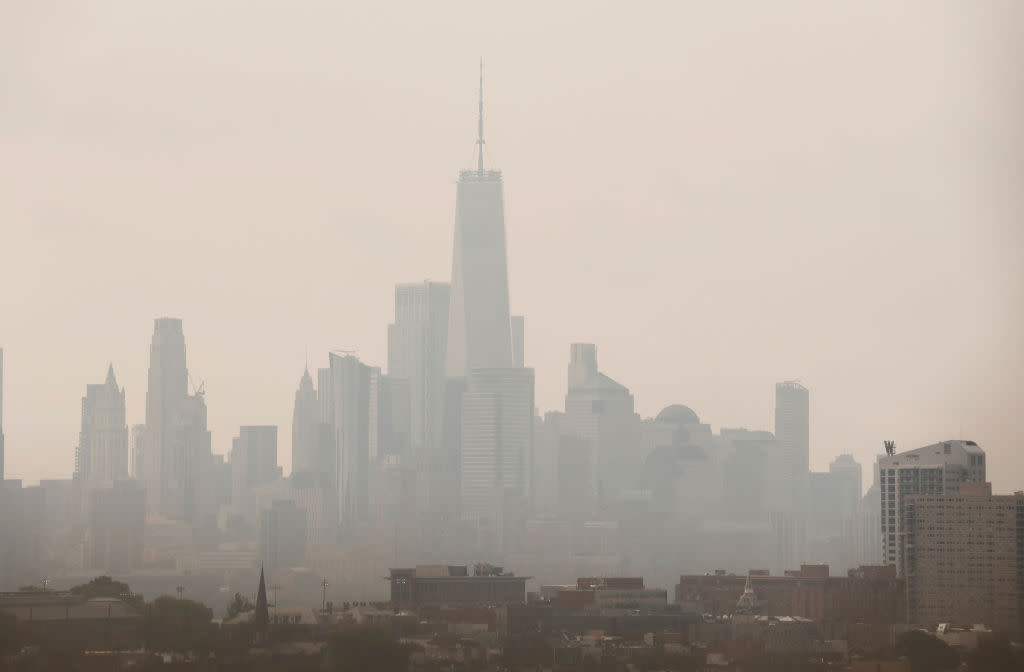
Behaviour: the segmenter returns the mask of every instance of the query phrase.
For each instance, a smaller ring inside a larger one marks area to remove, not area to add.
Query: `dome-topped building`
[[[664,408],[656,417],[656,421],[682,426],[694,424],[700,424],[699,416],[690,408],[684,405],[678,404],[674,404]]]

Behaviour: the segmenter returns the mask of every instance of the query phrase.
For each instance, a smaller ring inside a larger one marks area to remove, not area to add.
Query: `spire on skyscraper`
[[[109,386],[117,388],[117,384],[116,379],[112,365],[112,362],[108,366],[108,371],[105,383]]]
[[[479,97],[478,110],[478,139],[476,144],[478,145],[478,172],[483,174],[483,146],[485,142],[483,135],[483,62],[481,57],[480,64]]]

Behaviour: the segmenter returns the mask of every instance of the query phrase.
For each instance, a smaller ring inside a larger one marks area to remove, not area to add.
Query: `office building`
[[[476,369],[469,378],[467,390],[462,396],[461,460],[460,465],[461,487],[461,511],[463,519],[488,519],[492,525],[499,525],[507,489],[528,498],[530,491],[530,474],[533,449],[534,389],[534,373],[532,369],[501,368],[497,369]]]
[[[130,477],[141,482],[145,482],[146,474],[144,461],[145,459],[145,424],[136,424],[131,427],[129,434],[129,444],[128,448],[129,456],[129,473]]]
[[[275,481],[281,476],[281,470],[277,463],[277,448],[278,428],[274,426],[241,426],[239,432],[239,436],[234,438],[230,455],[232,479],[232,499],[239,502],[258,486]]]
[[[511,367],[513,363],[512,353],[502,176],[500,171],[484,169],[483,106],[481,77],[478,125],[478,158],[476,170],[461,170],[457,188],[449,324],[447,339],[446,374],[452,378],[466,377],[476,368],[494,369]]]
[[[511,340],[513,359],[513,366],[517,368],[521,368],[525,366],[525,318],[522,316],[511,316]]]
[[[426,606],[434,606],[523,604],[526,600],[525,583],[528,577],[518,577],[510,573],[503,572],[502,568],[485,565],[475,567],[473,576],[469,574],[468,567],[464,565],[423,565],[413,568],[391,569],[389,579],[391,583],[391,602],[395,609],[407,608],[416,609]]]
[[[376,449],[378,392],[380,372],[378,368],[368,366],[353,356],[330,353],[331,420],[335,435],[336,465],[335,484],[337,482],[339,519],[344,526],[369,520],[369,496],[371,445]]]
[[[562,432],[583,439],[590,448],[592,471],[590,476],[592,493],[602,492],[604,497],[614,497],[621,489],[633,487],[641,469],[635,450],[640,443],[640,421],[634,410],[634,398],[627,388],[599,371],[596,356],[596,345],[575,342],[570,348],[570,361],[568,367],[568,390],[565,400],[565,413],[562,423]]]
[[[216,514],[212,509],[212,489],[204,480],[211,460],[210,435],[207,429],[207,414],[202,384],[189,395],[189,376],[186,365],[186,352],[181,319],[164,317],[156,319],[151,347],[146,404],[146,429],[143,441],[145,484],[147,495],[147,510],[149,514],[192,524],[204,519],[208,523]]]
[[[125,408],[125,390],[118,386],[112,365],[108,369],[105,382],[101,384],[91,384],[87,386],[86,396],[82,398],[81,417],[81,428],[76,455],[76,478],[86,483],[107,483],[127,478],[130,459],[128,453],[128,433]]]
[[[323,467],[318,457],[320,430],[320,407],[316,389],[314,389],[308,367],[304,372],[295,395],[292,429],[292,473],[315,471]]]
[[[89,524],[85,547],[86,554],[85,565],[88,569],[109,573],[123,573],[140,567],[142,562],[145,521],[145,492],[133,481],[119,481],[90,491]]]
[[[901,453],[878,457],[880,496],[883,564],[895,565],[901,577],[905,572],[904,544],[902,539],[905,501],[908,496],[920,494],[956,494],[963,483],[986,483],[985,453],[974,441],[950,440]]]
[[[908,494],[904,496],[903,527],[899,538],[907,583],[908,622],[931,627],[943,622],[966,627],[983,623],[999,633],[1015,637],[1020,635],[1022,609],[1024,604],[1024,494],[992,495],[990,483],[963,482],[955,493]]]
[[[791,493],[788,501],[780,502],[783,511],[801,513],[807,510],[809,462],[809,392],[805,387],[794,381],[776,383],[775,424],[775,436],[778,450],[772,458],[778,462],[781,489],[785,492]]]
[[[443,428],[444,419],[445,367],[451,290],[448,283],[426,281],[422,283],[397,285],[395,291],[395,322],[388,327],[388,377],[408,380],[409,394],[410,451],[418,472],[417,508],[420,513],[439,514],[445,510],[450,488],[445,475],[457,469],[456,451],[445,451]]]
[[[260,512],[259,533],[259,552],[263,563],[268,571],[273,572],[283,568],[302,565],[305,555],[307,526],[306,511],[298,507],[293,500],[275,500]]]

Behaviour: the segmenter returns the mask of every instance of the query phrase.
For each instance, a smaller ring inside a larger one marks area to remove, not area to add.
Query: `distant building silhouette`
[[[417,467],[418,480],[417,495],[417,508],[421,513],[438,514],[455,509],[451,497],[456,491],[454,477],[458,468],[456,451],[445,451],[443,430],[445,385],[445,364],[451,291],[447,283],[425,281],[421,283],[397,285],[395,291],[395,322],[388,327],[388,377],[408,380],[410,416],[410,458]]]
[[[105,383],[88,385],[86,395],[82,398],[81,429],[76,455],[76,478],[86,483],[111,482],[124,479],[128,476],[129,458],[124,389],[118,386],[112,365],[109,365]]]
[[[259,533],[259,548],[260,556],[271,572],[287,567],[300,565],[304,557],[307,543],[306,511],[291,500],[274,500],[269,507],[263,509],[260,514]]]
[[[493,369],[476,369],[469,378],[467,390],[463,396],[460,467],[461,485],[461,510],[463,518],[487,523],[486,542],[491,543],[502,538],[507,494],[513,493],[528,500],[530,495],[530,474],[533,451],[534,393],[534,373],[532,369],[497,368]]]
[[[320,443],[320,411],[317,393],[307,366],[302,376],[299,387],[295,395],[292,426],[291,461],[293,473],[316,471],[324,466],[318,458]]]
[[[342,524],[353,524],[367,521],[369,517],[369,500],[371,441],[376,439],[377,405],[379,391],[380,369],[365,364],[353,356],[330,353],[330,397],[332,404],[332,417],[335,439],[339,516]]]
[[[148,513],[171,520],[177,520],[192,524],[214,524],[216,517],[215,497],[212,485],[207,478],[211,461],[210,433],[207,428],[207,412],[202,385],[190,394],[182,320],[175,318],[157,318],[155,323],[151,349],[146,409],[146,430],[143,441],[143,461],[145,465]]]
[[[277,462],[278,430],[277,426],[242,426],[239,430],[239,436],[234,438],[230,455],[232,478],[232,498],[237,501],[247,496],[253,488],[277,480],[282,474]]]
[[[111,573],[126,572],[140,567],[142,562],[145,519],[145,492],[133,481],[117,481],[109,486],[90,490],[89,495],[89,527],[85,545],[86,555],[86,567],[93,570]]]
[[[575,343],[570,346],[570,361],[568,365],[568,390],[565,400],[565,414],[562,424],[563,433],[583,439],[589,447],[592,472],[589,476],[590,488],[595,495],[600,492],[603,497],[614,497],[619,490],[635,486],[633,482],[641,469],[635,448],[640,444],[640,420],[634,409],[634,397],[626,387],[598,370],[595,344]]]

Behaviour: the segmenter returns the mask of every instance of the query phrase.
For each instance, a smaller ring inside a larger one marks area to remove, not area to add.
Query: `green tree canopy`
[[[413,647],[401,644],[395,635],[389,630],[377,626],[361,625],[352,625],[344,628],[328,641],[328,664],[326,668],[338,672],[364,672],[369,669],[375,672],[405,672]]]
[[[208,651],[212,644],[213,629],[211,624],[213,613],[211,609],[202,603],[186,599],[178,599],[168,596],[160,596],[146,607],[144,630],[147,647],[156,651],[169,650],[183,652],[187,651],[200,652]]]
[[[143,607],[143,598],[141,594],[134,594],[128,584],[114,580],[109,576],[104,575],[96,577],[87,583],[72,587],[70,591],[72,594],[81,595],[88,599],[99,598],[118,598],[130,603],[139,608]]]
[[[255,609],[255,605],[247,598],[236,591],[232,600],[227,607],[225,615],[225,620],[229,620],[242,613],[246,613]]]
[[[909,658],[911,665],[912,672],[939,672],[956,669],[959,665],[959,656],[956,651],[943,641],[925,632],[914,630],[902,634],[897,641],[896,652]]]

